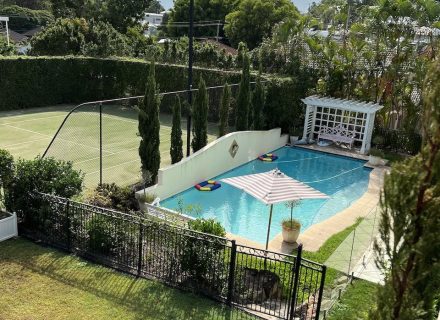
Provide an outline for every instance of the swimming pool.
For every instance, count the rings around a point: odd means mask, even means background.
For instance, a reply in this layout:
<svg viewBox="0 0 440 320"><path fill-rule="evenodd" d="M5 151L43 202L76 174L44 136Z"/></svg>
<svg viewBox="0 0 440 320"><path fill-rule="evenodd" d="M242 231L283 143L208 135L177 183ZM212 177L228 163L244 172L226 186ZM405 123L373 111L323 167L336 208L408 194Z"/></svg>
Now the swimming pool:
<svg viewBox="0 0 440 320"><path fill-rule="evenodd" d="M265 162L254 160L213 178L219 180L225 178L264 172L277 168L289 176L306 184L330 196L330 199L317 199L303 200L293 211L294 217L301 222L303 232L312 225L320 222L334 215L349 206L367 191L371 169L364 167L365 161L299 148L284 147L272 152L280 157L276 162ZM228 232L239 235L251 240L264 244L266 240L269 208L261 202L244 192L223 182L221 188L211 192L201 192L192 187L161 202L161 206L175 210L189 205L201 207L201 214L184 212L196 217L214 218L222 224ZM290 209L283 204L276 204L274 208L270 236L271 240L281 231L281 221L290 216Z"/></svg>

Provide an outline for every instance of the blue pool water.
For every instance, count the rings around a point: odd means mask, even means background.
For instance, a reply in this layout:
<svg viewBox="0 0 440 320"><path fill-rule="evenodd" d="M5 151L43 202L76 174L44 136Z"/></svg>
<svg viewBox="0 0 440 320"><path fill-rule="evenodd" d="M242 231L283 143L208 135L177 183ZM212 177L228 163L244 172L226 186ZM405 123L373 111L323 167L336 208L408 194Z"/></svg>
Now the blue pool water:
<svg viewBox="0 0 440 320"><path fill-rule="evenodd" d="M270 163L254 160L213 178L219 180L224 178L264 172L277 168L289 176L306 184L330 196L330 199L318 199L302 200L299 206L295 207L293 214L302 224L301 233L311 226L328 218L348 207L365 193L368 188L370 169L364 167L365 161L297 148L283 147L273 152L280 157L277 161ZM221 188L211 192L202 192L192 188L188 189L161 202L162 206L176 211L180 206L197 205L203 210L199 217L208 218L214 218L222 224L228 232L239 235L262 244L266 241L269 207L242 191L223 182ZM283 204L276 204L274 208L270 235L271 239L281 231L281 221L290 216L290 209ZM196 216L196 212L190 215Z"/></svg>

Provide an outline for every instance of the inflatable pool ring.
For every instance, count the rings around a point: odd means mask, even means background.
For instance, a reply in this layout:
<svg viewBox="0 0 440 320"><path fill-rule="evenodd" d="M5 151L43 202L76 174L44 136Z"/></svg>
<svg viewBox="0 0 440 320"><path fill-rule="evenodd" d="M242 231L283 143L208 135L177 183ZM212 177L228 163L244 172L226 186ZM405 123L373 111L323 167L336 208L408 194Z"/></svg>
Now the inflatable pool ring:
<svg viewBox="0 0 440 320"><path fill-rule="evenodd" d="M221 187L221 184L214 180L207 180L209 181L205 181L198 183L200 184L195 185L195 188L200 191L213 191Z"/></svg>
<svg viewBox="0 0 440 320"><path fill-rule="evenodd" d="M266 153L268 154L264 154L258 157L259 160L267 162L271 162L276 160L278 159L278 155L277 157L276 155L271 153Z"/></svg>

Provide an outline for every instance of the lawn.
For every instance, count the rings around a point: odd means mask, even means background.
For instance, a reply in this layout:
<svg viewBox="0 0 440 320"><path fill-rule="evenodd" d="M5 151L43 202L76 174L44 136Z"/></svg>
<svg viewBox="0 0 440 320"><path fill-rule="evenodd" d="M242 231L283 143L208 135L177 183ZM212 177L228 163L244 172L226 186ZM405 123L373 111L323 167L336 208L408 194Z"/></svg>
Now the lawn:
<svg viewBox="0 0 440 320"><path fill-rule="evenodd" d="M377 297L376 295L377 289L377 284L372 283L364 280L359 279L353 281L353 283L348 285L347 290L333 308L328 319L331 320L355 320L368 319L369 312L374 309Z"/></svg>
<svg viewBox="0 0 440 320"><path fill-rule="evenodd" d="M231 309L201 297L169 288L155 281L136 278L83 260L56 250L47 248L20 238L0 243L0 320L33 319L119 319L123 320L134 319L205 319L252 320L256 318L235 309Z"/></svg>
<svg viewBox="0 0 440 320"><path fill-rule="evenodd" d="M137 182L140 178L140 162L138 154L139 138L137 134L138 130L137 112L131 108L126 108L120 105L107 105L103 107L102 128L103 182L115 182L120 185L127 185ZM0 148L7 149L16 157L30 159L43 154L63 120L73 106L56 106L54 107L40 108L18 111L0 112ZM85 185L93 187L99 182L100 154L99 110L97 106L91 106L71 114L47 154L59 159L72 161L75 168L82 170L85 174ZM161 167L169 166L170 162L169 152L172 117L168 114L161 114L160 118L161 124L160 139ZM208 140L213 141L216 137L216 124L209 124L208 132L209 132ZM186 120L182 119L182 124L184 145L186 145Z"/></svg>

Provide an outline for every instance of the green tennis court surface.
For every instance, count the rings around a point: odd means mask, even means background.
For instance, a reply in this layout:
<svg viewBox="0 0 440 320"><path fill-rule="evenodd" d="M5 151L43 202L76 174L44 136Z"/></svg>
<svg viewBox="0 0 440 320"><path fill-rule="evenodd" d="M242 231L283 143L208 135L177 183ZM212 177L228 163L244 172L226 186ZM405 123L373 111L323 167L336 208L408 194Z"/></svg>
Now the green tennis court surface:
<svg viewBox="0 0 440 320"><path fill-rule="evenodd" d="M47 155L63 160L72 161L75 168L82 170L85 174L85 185L91 188L99 182L100 172L100 121L102 121L102 138L103 182L115 182L121 185L128 185L140 180L140 162L138 154L139 143L137 113L134 109L124 107L119 106L104 106L102 115L100 119L98 106L91 106L72 113L54 141ZM60 125L73 106L57 106L53 107L31 109L19 111L0 112L0 148L8 150L17 158L31 159L43 154ZM169 155L172 116L168 114L161 114L160 118L161 124L160 139L161 167L169 166L170 162L170 153ZM210 123L208 140L211 141L215 139L216 125ZM186 120L182 120L184 147L186 144Z"/></svg>

